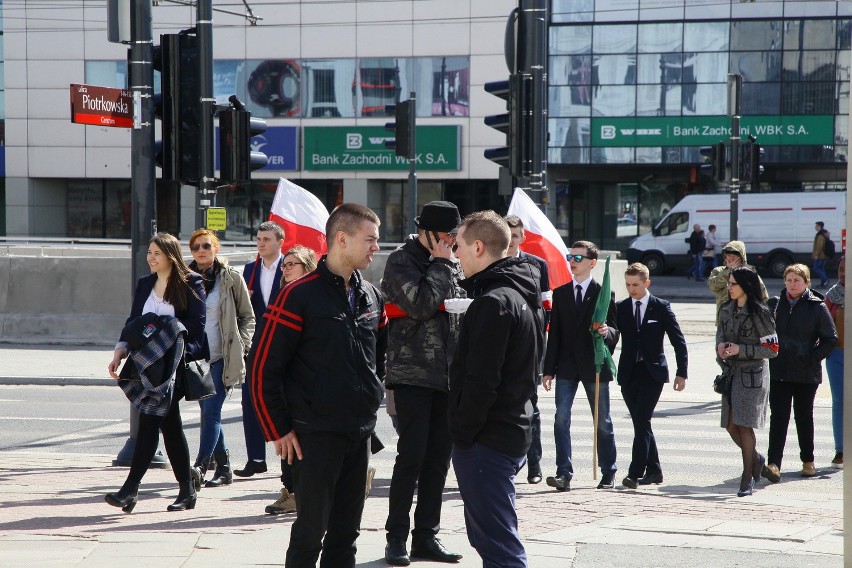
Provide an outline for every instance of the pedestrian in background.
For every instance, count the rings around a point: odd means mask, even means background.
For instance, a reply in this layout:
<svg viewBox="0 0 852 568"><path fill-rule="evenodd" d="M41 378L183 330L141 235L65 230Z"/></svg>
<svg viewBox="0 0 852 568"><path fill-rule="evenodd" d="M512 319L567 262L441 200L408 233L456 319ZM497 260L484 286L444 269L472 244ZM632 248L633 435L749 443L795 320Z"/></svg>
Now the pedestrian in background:
<svg viewBox="0 0 852 568"><path fill-rule="evenodd" d="M452 460L464 506L465 523L469 542L482 559L484 567L514 568L527 566L526 553L518 531L514 478L523 464L531 442L532 399L542 344L541 297L538 268L530 259L506 258L511 232L504 219L491 210L470 214L460 223L457 254L466 278L460 283L473 301L462 320L458 346L450 371L449 421L453 445Z"/></svg>
<svg viewBox="0 0 852 568"><path fill-rule="evenodd" d="M805 477L815 477L813 406L817 389L822 380L822 362L837 346L837 334L831 315L820 294L810 289L810 271L804 264L793 264L784 271L785 292L779 297L773 297L769 307L774 311L779 349L777 358L770 362L770 422L768 460L765 475L771 482L779 482L783 455L791 413L791 404L794 412L802 465L801 475Z"/></svg>
<svg viewBox="0 0 852 568"><path fill-rule="evenodd" d="M388 358L385 385L393 394L399 433L396 458L389 491L385 561L394 566L408 566L412 557L444 562L458 562L463 556L449 551L438 540L444 491L452 448L448 420L449 368L457 344L459 315L448 313L444 308L445 300L463 297L464 293L459 286L461 269L452 252L460 219L457 206L447 201L433 201L424 205L415 223L419 232L408 236L403 244L388 256L381 287L389 317L388 332ZM417 495L410 558L406 546L411 523L409 517L416 489Z"/></svg>
<svg viewBox="0 0 852 568"><path fill-rule="evenodd" d="M832 398L832 423L836 455L831 462L832 468L843 469L843 402L844 380L844 343L845 285L845 254L839 260L837 268L838 280L836 284L829 289L826 295L825 302L836 328L838 338L835 346L826 359L826 366Z"/></svg>
<svg viewBox="0 0 852 568"><path fill-rule="evenodd" d="M774 321L766 302L757 273L750 267L740 266L731 270L728 282L730 300L722 306L716 335L717 355L725 364L730 375L730 391L722 394L721 425L741 450L743 469L737 496L742 497L752 495L755 482L759 480L765 460L757 451L754 429L764 427L769 391L769 369L765 360L776 357L778 350Z"/></svg>
<svg viewBox="0 0 852 568"><path fill-rule="evenodd" d="M710 253L709 255L711 259L712 265L711 271L719 265L718 256L722 248L722 243L716 231L717 229L716 225L710 224L705 237L706 244L705 253Z"/></svg>
<svg viewBox="0 0 852 568"><path fill-rule="evenodd" d="M691 270L688 274L688 278L694 278L698 282L703 281L703 256L706 245L706 240L704 236L704 232L698 224L693 225L693 231L687 241L689 244L689 251L691 258L693 264Z"/></svg>
<svg viewBox="0 0 852 568"><path fill-rule="evenodd" d="M728 284L731 271L737 267L748 266L747 262L746 247L742 241L731 241L722 248L723 265L713 269L707 281L708 287L714 294L716 298L717 315L716 320L717 326L719 322L719 316L722 305L730 299ZM764 298L769 298L768 293L759 275L758 276L761 290Z"/></svg>
<svg viewBox="0 0 852 568"><path fill-rule="evenodd" d="M190 271L183 260L180 243L173 235L158 232L148 244L147 261L152 273L138 279L127 324L145 314L175 317L185 329L183 357L186 361L206 360L209 354L205 333L205 293L201 276ZM189 451L179 410L179 401L184 395L184 387L173 372L164 378L167 389L157 405L133 404L139 412L139 424L129 472L125 482L118 492L107 494L104 500L130 514L137 503L138 488L156 452L161 431L172 470L180 488L176 501L167 507L168 511L194 509L196 502L196 493L191 479ZM117 372L122 360L128 355L127 337L123 331L108 368L111 377L119 379ZM131 388L141 381L125 381Z"/></svg>
<svg viewBox="0 0 852 568"><path fill-rule="evenodd" d="M830 233L824 227L824 222L819 221L814 224L816 232L812 251L813 267L814 274L820 278L819 288L826 288L828 283L828 277L825 268L828 257L825 252L825 243L830 237Z"/></svg>
<svg viewBox="0 0 852 568"><path fill-rule="evenodd" d="M245 357L249 351L255 327L255 319L246 285L238 270L229 266L219 257L220 243L216 233L207 229L199 229L190 236L189 245L193 258L189 268L202 276L206 295L206 319L205 328L209 349L209 369L216 391L215 395L200 401L201 419L200 438L198 454L192 469L193 481L197 491L202 487L215 487L232 484L233 476L221 421L222 406L231 388L245 381ZM215 459L216 465L213 477L205 483L205 475L210 466L211 459Z"/></svg>

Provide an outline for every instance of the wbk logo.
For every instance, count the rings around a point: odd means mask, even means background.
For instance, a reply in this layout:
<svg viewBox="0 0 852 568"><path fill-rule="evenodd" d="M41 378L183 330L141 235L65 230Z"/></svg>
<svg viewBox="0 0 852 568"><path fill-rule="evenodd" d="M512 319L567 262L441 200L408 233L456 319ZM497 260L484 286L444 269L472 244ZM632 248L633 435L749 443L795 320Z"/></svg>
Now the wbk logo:
<svg viewBox="0 0 852 568"><path fill-rule="evenodd" d="M347 133L346 138L346 149L362 149L362 135L359 133Z"/></svg>
<svg viewBox="0 0 852 568"><path fill-rule="evenodd" d="M614 139L616 136L616 128L611 125L602 125L600 133L601 139L608 140Z"/></svg>

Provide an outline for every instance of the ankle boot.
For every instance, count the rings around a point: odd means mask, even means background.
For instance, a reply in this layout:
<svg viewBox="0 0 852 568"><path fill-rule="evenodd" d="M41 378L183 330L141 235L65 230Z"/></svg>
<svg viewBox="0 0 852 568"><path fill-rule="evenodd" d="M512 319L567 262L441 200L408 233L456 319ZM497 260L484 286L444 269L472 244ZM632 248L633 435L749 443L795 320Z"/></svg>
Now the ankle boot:
<svg viewBox="0 0 852 568"><path fill-rule="evenodd" d="M228 449L224 452L214 454L217 465L212 479L206 482L205 487L217 487L223 485L230 485L233 481L233 473L230 466Z"/></svg>
<svg viewBox="0 0 852 568"><path fill-rule="evenodd" d="M197 493L193 486L193 480L180 483L180 487L179 494L175 502L167 507L167 511L174 511L191 510L195 508L197 497Z"/></svg>
<svg viewBox="0 0 852 568"><path fill-rule="evenodd" d="M212 456L203 457L198 456L190 472L191 474L191 480L194 487L195 491L199 491L204 484L204 478L210 466Z"/></svg>
<svg viewBox="0 0 852 568"><path fill-rule="evenodd" d="M118 492L105 495L105 501L112 506L121 508L124 513L131 513L137 502L137 498L139 483L126 481L122 487Z"/></svg>

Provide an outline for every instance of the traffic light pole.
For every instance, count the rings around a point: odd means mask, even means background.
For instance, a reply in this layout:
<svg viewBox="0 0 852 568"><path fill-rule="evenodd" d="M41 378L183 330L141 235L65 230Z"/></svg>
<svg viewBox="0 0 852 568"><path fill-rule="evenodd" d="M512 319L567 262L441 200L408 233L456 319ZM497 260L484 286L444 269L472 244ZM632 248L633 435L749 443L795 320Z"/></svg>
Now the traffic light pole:
<svg viewBox="0 0 852 568"><path fill-rule="evenodd" d="M417 234L417 229L414 220L418 212L417 208L418 204L418 193L416 167L416 92L410 92L408 109L409 137L408 141L410 154L409 163L408 190L410 198L409 203L408 228L409 234Z"/></svg>
<svg viewBox="0 0 852 568"><path fill-rule="evenodd" d="M729 189L730 193L730 241L738 240L738 214L739 206L738 201L740 189L740 167L739 163L740 157L740 120L741 108L742 76L737 74L728 74L728 91L729 113L731 117L731 173Z"/></svg>
<svg viewBox="0 0 852 568"><path fill-rule="evenodd" d="M530 77L529 102L522 106L525 113L520 120L528 121L527 128L521 130L529 133L522 142L528 144L528 151L523 154L530 159L530 165L521 169L529 171L529 175L521 182L525 189L532 193L545 211L547 201L546 196L547 106L547 58L548 26L547 0L520 0L519 31L517 46L517 72Z"/></svg>
<svg viewBox="0 0 852 568"><path fill-rule="evenodd" d="M196 32L198 40L199 74L199 109L198 186L195 221L195 228L206 227L206 209L215 203L215 171L213 141L213 121L215 100L213 93L212 69L213 65L212 46L212 0L197 0Z"/></svg>

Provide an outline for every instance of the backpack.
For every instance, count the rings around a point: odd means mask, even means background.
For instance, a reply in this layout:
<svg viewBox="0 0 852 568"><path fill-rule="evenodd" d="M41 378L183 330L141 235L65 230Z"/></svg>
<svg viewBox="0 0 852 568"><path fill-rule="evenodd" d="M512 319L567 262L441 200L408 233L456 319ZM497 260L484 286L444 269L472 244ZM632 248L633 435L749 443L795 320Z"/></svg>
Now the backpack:
<svg viewBox="0 0 852 568"><path fill-rule="evenodd" d="M823 252L828 259L833 259L836 254L836 247L834 241L831 240L826 233L823 233L824 239Z"/></svg>

